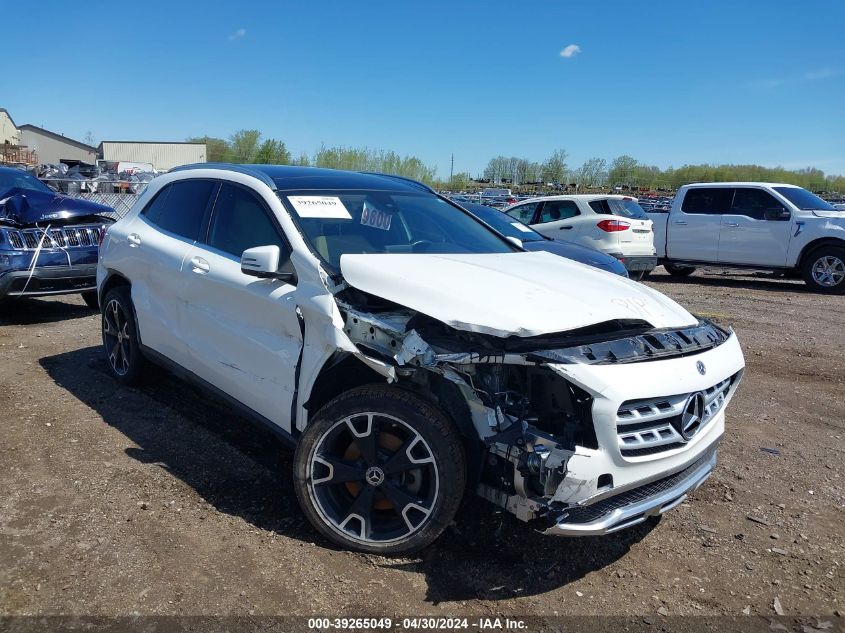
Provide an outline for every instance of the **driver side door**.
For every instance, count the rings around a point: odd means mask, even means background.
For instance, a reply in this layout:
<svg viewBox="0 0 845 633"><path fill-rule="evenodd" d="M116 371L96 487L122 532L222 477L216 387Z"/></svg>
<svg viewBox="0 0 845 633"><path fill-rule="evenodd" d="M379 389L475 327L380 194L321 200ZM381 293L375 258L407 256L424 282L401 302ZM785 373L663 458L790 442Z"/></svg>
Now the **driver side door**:
<svg viewBox="0 0 845 633"><path fill-rule="evenodd" d="M788 248L792 232L791 218L786 206L765 189L750 187L736 187L730 211L721 216L719 248L719 263L726 263L781 267L786 265Z"/></svg>
<svg viewBox="0 0 845 633"><path fill-rule="evenodd" d="M257 246L277 245L281 251L280 265L289 259L291 249L270 209L256 192L237 183L223 182L213 206L206 231L185 257L181 274L183 281L182 320L184 341L188 349L190 370L214 386L287 431L291 429L291 409L296 389L296 370L302 346L302 331L294 297L295 285L276 279L263 279L241 273L240 259L244 250Z"/></svg>

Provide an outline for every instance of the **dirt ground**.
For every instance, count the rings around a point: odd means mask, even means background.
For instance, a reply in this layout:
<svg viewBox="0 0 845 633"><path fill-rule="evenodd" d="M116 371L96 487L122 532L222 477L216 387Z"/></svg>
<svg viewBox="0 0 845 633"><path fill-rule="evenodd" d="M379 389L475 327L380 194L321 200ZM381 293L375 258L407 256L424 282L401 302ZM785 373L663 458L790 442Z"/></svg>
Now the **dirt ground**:
<svg viewBox="0 0 845 633"><path fill-rule="evenodd" d="M23 301L0 309L0 614L129 615L133 614L508 615L599 614L774 615L775 598L787 615L841 616L845 606L845 516L842 491L845 413L845 298L809 294L801 283L701 273L679 283L659 271L647 282L691 309L737 329L747 360L746 378L728 411L727 431L717 471L690 500L657 521L605 538L560 539L545 537L481 500L468 500L448 533L418 557L391 559L339 551L317 536L298 510L291 484L291 455L276 439L163 371L141 389L124 389L109 377L99 342L99 319L78 297Z"/></svg>

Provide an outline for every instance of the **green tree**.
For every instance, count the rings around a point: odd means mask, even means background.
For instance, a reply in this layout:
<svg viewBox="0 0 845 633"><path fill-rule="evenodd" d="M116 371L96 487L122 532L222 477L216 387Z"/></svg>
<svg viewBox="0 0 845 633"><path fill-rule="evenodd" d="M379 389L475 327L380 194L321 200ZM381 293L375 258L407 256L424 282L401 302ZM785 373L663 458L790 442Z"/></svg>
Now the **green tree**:
<svg viewBox="0 0 845 633"><path fill-rule="evenodd" d="M596 157L587 160L582 165L575 173L575 180L579 187L595 188L604 185L607 179L607 164L605 159Z"/></svg>
<svg viewBox="0 0 845 633"><path fill-rule="evenodd" d="M230 158L230 147L228 142L224 139L207 136L188 138L186 141L196 143L205 143L206 147L206 160L209 162L229 162Z"/></svg>
<svg viewBox="0 0 845 633"><path fill-rule="evenodd" d="M544 161L542 165L541 176L544 183L559 184L564 183L566 179L568 168L567 162L568 154L565 149L558 149L551 156Z"/></svg>
<svg viewBox="0 0 845 633"><path fill-rule="evenodd" d="M235 163L251 163L255 161L258 151L261 134L260 130L250 129L243 129L234 133L230 138L231 155L230 160Z"/></svg>
<svg viewBox="0 0 845 633"><path fill-rule="evenodd" d="M255 157L254 162L260 164L277 164L282 165L291 163L291 157L290 153L286 148L284 142L274 139L266 139L259 147Z"/></svg>
<svg viewBox="0 0 845 633"><path fill-rule="evenodd" d="M612 161L608 171L608 179L610 185L637 185L636 179L639 163L636 159L629 155L621 155Z"/></svg>

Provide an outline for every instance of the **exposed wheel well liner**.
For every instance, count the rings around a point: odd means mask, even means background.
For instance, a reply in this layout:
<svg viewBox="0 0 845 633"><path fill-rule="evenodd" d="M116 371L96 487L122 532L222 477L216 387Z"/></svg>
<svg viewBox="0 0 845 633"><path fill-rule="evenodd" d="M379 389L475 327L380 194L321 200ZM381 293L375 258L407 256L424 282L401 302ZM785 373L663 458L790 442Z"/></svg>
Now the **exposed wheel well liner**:
<svg viewBox="0 0 845 633"><path fill-rule="evenodd" d="M468 490L474 488L480 476L485 449L472 423L470 411L457 385L437 374L420 370L420 374L425 378L423 385L412 379L402 379L395 385L399 388L406 390L430 402L444 413L455 425L463 439L467 462ZM321 370L305 405L310 415L314 414L324 405L339 395L355 388L370 384L385 384L385 378L350 354L338 354L329 359Z"/></svg>

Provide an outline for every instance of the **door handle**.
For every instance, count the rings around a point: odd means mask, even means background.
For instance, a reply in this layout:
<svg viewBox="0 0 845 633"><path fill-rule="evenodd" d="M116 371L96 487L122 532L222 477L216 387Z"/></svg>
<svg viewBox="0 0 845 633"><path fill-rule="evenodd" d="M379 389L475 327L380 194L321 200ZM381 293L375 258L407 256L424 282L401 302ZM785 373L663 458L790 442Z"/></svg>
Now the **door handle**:
<svg viewBox="0 0 845 633"><path fill-rule="evenodd" d="M686 225L689 223L686 221L681 220L678 220L674 221L674 224L679 225Z"/></svg>
<svg viewBox="0 0 845 633"><path fill-rule="evenodd" d="M192 272L199 274L207 274L210 270L210 266L207 260L200 257L193 257L190 261L192 268Z"/></svg>
<svg viewBox="0 0 845 633"><path fill-rule="evenodd" d="M127 239L131 247L136 247L141 245L141 240L139 234L132 233L127 236Z"/></svg>
<svg viewBox="0 0 845 633"><path fill-rule="evenodd" d="M729 227L738 227L739 225L738 223L732 222L726 222L726 226Z"/></svg>
<svg viewBox="0 0 845 633"><path fill-rule="evenodd" d="M559 230L570 230L574 227L570 226L563 226L559 227Z"/></svg>

